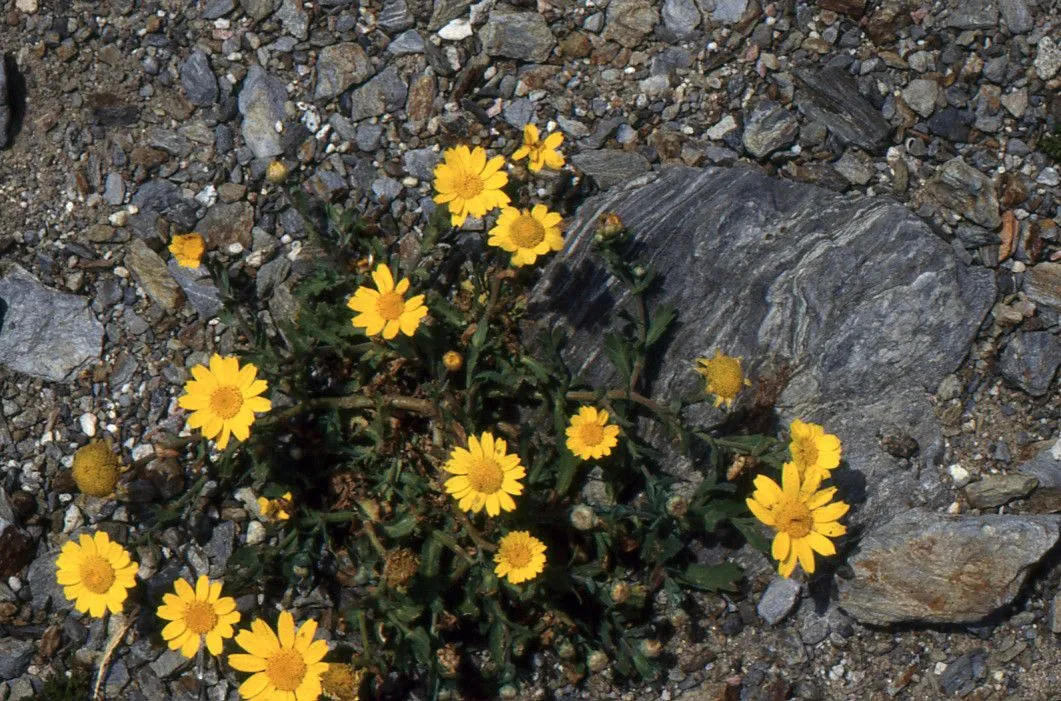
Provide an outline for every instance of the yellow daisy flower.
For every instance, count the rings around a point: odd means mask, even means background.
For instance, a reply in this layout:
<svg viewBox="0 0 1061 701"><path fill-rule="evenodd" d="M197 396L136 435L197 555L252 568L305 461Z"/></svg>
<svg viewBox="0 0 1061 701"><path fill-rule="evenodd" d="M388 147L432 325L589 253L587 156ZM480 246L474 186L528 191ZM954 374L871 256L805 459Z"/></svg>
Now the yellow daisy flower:
<svg viewBox="0 0 1061 701"><path fill-rule="evenodd" d="M293 616L288 611L280 611L276 633L261 619L253 619L250 630L241 630L234 640L247 654L236 653L228 655L228 662L234 669L252 674L239 688L240 697L257 701L303 701L318 698L322 692L321 678L330 665L322 661L329 649L325 640L312 640L317 628L317 622L311 619L304 622L296 632Z"/></svg>
<svg viewBox="0 0 1061 701"><path fill-rule="evenodd" d="M454 448L443 469L455 476L446 481L445 486L448 493L458 499L460 509L477 513L485 507L489 516L496 516L503 510L510 511L515 509L515 503L511 495L520 495L524 487L519 481L526 473L518 455L506 453L507 445L503 439L497 439L489 432L483 432L480 437L470 436L468 449Z"/></svg>
<svg viewBox="0 0 1061 701"><path fill-rule="evenodd" d="M222 652L223 639L234 637L234 624L239 622L241 615L236 609L236 601L231 597L221 597L222 582L210 582L204 574L197 579L194 589L185 579L177 579L174 584L174 593L163 594L163 604L156 610L160 618L170 622L163 628L162 635L171 650L177 650L188 659L193 658L199 650L204 639L210 654L217 656Z"/></svg>
<svg viewBox="0 0 1061 701"><path fill-rule="evenodd" d="M443 156L445 160L434 168L436 195L433 200L439 204L448 204L453 226L462 226L469 215L481 218L493 209L507 205L511 201L502 188L508 183L508 174L501 170L505 159L499 155L488 161L485 149L477 147L471 150L464 144L451 149L445 149Z"/></svg>
<svg viewBox="0 0 1061 701"><path fill-rule="evenodd" d="M102 617L107 610L116 614L121 613L128 589L135 587L138 564L131 561L129 553L119 544L110 540L109 534L98 530L94 535L81 534L78 544L72 541L65 543L56 561L56 578L59 585L63 586L65 596L73 602L77 610L95 617Z"/></svg>
<svg viewBox="0 0 1061 701"><path fill-rule="evenodd" d="M514 531L503 537L499 543L497 552L494 556L495 565L495 572L498 577L507 577L510 583L517 584L534 578L544 570L546 560L544 543L530 535L528 531Z"/></svg>
<svg viewBox="0 0 1061 701"><path fill-rule="evenodd" d="M403 298L410 286L409 279L402 279L396 285L388 265L380 264L372 274L377 290L361 285L347 303L348 308L359 313L351 320L354 328L363 328L368 336L381 334L386 341L395 338L400 330L404 335L413 336L429 309L423 304L424 295L416 295L407 299Z"/></svg>
<svg viewBox="0 0 1061 701"><path fill-rule="evenodd" d="M557 150L563 141L563 135L558 132L551 133L544 140L540 140L540 132L535 124L525 124L523 135L523 144L512 156L512 160L519 160L529 156L529 169L536 173L546 166L552 169L561 169L565 162L563 157Z"/></svg>
<svg viewBox="0 0 1061 701"><path fill-rule="evenodd" d="M205 243L203 237L196 233L177 235L172 238L169 250L176 260L179 266L189 268L198 268L205 251Z"/></svg>
<svg viewBox="0 0 1061 701"><path fill-rule="evenodd" d="M821 425L808 423L795 419L790 426L791 440L789 446L792 459L799 471L800 478L805 481L812 479L824 480L828 478L829 472L839 466L841 453L841 442L837 436L825 433Z"/></svg>
<svg viewBox="0 0 1061 701"><path fill-rule="evenodd" d="M696 371L706 379L706 392L715 395L715 407L725 404L727 408L731 407L734 400L742 387L750 385L750 381L744 377L741 367L741 358L724 355L717 349L713 358L706 358L702 357L696 359Z"/></svg>
<svg viewBox="0 0 1061 701"><path fill-rule="evenodd" d="M292 499L292 492L287 492L278 499L271 500L265 497L258 497L257 502L262 518L278 521L285 521L290 519L290 511Z"/></svg>
<svg viewBox="0 0 1061 701"><path fill-rule="evenodd" d="M184 387L185 393L178 398L179 406L192 412L187 423L191 429L201 428L205 437L212 439L220 435L217 444L219 449L226 449L231 434L242 441L249 437L250 427L255 422L255 414L271 410L271 401L260 396L268 387L266 380L256 379L257 367L249 363L240 367L237 357L214 354L209 361L209 368L197 364L191 370L194 379L187 382Z"/></svg>
<svg viewBox="0 0 1061 701"><path fill-rule="evenodd" d="M579 409L579 413L571 417L569 426L566 431L568 449L582 460L597 459L609 455L617 444L617 439L619 432L619 426L608 424L609 413L603 410L599 411L593 407L584 406Z"/></svg>
<svg viewBox="0 0 1061 701"><path fill-rule="evenodd" d="M756 476L754 483L756 489L746 503L755 517L776 532L772 545L772 554L779 564L779 574L789 578L798 561L806 573L813 574L815 569L814 552L828 557L837 553L831 539L846 534L846 528L837 521L850 507L842 501L829 503L837 491L835 487L818 490L819 480L812 478L802 485L798 469L794 463L786 463L782 470L782 487L765 475Z"/></svg>
<svg viewBox="0 0 1061 701"><path fill-rule="evenodd" d="M563 245L560 227L561 217L558 213L550 212L545 205L537 204L531 210L508 207L503 209L495 225L490 231L490 236L487 243L514 254L511 260L513 266L533 265L537 259L551 251L559 251Z"/></svg>

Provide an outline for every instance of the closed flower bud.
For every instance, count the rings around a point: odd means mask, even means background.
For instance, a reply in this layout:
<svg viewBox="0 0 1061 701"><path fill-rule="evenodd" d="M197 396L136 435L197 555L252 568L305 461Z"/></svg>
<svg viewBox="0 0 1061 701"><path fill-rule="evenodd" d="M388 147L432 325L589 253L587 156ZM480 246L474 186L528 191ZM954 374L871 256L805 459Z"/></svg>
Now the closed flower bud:
<svg viewBox="0 0 1061 701"><path fill-rule="evenodd" d="M597 650L590 653L587 657L587 666L590 671L595 672L600 672L606 667L609 661L607 654L602 651Z"/></svg>
<svg viewBox="0 0 1061 701"><path fill-rule="evenodd" d="M611 588L610 594L613 601L618 604L624 603L629 599L631 591L628 584L620 581L613 584Z"/></svg>
<svg viewBox="0 0 1061 701"><path fill-rule="evenodd" d="M572 509L570 517L570 522L576 529L584 531L593 529L598 523L598 519L596 514L591 507L584 505L577 505Z"/></svg>
<svg viewBox="0 0 1061 701"><path fill-rule="evenodd" d="M445 368L448 372L457 372L463 365L463 356L458 352L452 350L446 352L443 356L442 360Z"/></svg>
<svg viewBox="0 0 1061 701"><path fill-rule="evenodd" d="M266 170L266 178L268 182L275 184L281 183L287 178L290 173L289 167L281 161L276 160L269 163Z"/></svg>
<svg viewBox="0 0 1061 701"><path fill-rule="evenodd" d="M595 235L596 239L600 242L607 242L616 239L621 238L625 231L625 226L617 213L613 212L606 212L599 217Z"/></svg>
<svg viewBox="0 0 1061 701"><path fill-rule="evenodd" d="M82 447L75 452L72 468L72 476L79 490L85 494L97 497L106 497L113 493L117 484L119 463L118 458L107 443L97 441Z"/></svg>
<svg viewBox="0 0 1061 701"><path fill-rule="evenodd" d="M673 495L666 501L666 510L669 515L675 518L681 518L685 516L688 511L689 503L687 499L680 495Z"/></svg>
<svg viewBox="0 0 1061 701"><path fill-rule="evenodd" d="M643 639L639 645L639 650L642 655L648 658L655 658L662 652L662 645L658 640L652 639Z"/></svg>

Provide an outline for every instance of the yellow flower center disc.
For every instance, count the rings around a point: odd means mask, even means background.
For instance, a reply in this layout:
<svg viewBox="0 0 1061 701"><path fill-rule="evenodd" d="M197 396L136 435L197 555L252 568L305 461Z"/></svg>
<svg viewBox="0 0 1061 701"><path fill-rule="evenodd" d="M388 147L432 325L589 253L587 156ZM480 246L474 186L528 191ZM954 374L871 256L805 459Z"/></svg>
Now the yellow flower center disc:
<svg viewBox="0 0 1061 701"><path fill-rule="evenodd" d="M484 187L483 181L479 174L467 172L463 174L457 184L456 191L459 197L466 200L471 199L477 196L483 191Z"/></svg>
<svg viewBox="0 0 1061 701"><path fill-rule="evenodd" d="M394 291L389 293L381 294L377 303L377 311L386 321L396 320L400 318L405 309L405 302L402 296Z"/></svg>
<svg viewBox="0 0 1061 701"><path fill-rule="evenodd" d="M201 635L208 633L216 626L218 619L217 615L212 604L204 601L189 602L186 608L184 617L187 628L193 633Z"/></svg>
<svg viewBox="0 0 1061 701"><path fill-rule="evenodd" d="M81 581L84 587L94 594L104 594L110 589L115 580L115 570L106 559L98 555L92 555L85 558L81 563L80 572Z"/></svg>
<svg viewBox="0 0 1061 701"><path fill-rule="evenodd" d="M503 482L504 476L503 470L496 460L484 456L484 458L474 459L469 463L467 477L474 491L486 494L492 494L500 490Z"/></svg>
<svg viewBox="0 0 1061 701"><path fill-rule="evenodd" d="M810 511L804 504L799 502L787 503L782 502L775 514L777 530L788 534L791 538L798 539L804 537L811 531L813 524L813 517Z"/></svg>
<svg viewBox="0 0 1061 701"><path fill-rule="evenodd" d="M709 368L708 377L715 393L725 397L735 396L739 392L741 385L741 371L736 363L729 361L717 361Z"/></svg>
<svg viewBox="0 0 1061 701"><path fill-rule="evenodd" d="M533 554L528 543L521 540L521 541L507 543L502 556L507 559L509 564L514 568L521 568L530 564L533 558Z"/></svg>
<svg viewBox="0 0 1061 701"><path fill-rule="evenodd" d="M510 227L512 241L520 248L527 249L533 249L543 241L545 236L545 230L541 223L536 220L529 214L521 214Z"/></svg>
<svg viewBox="0 0 1061 701"><path fill-rule="evenodd" d="M595 423L584 423L579 428L579 436L582 442L588 446L595 446L601 443L604 434L603 427Z"/></svg>
<svg viewBox="0 0 1061 701"><path fill-rule="evenodd" d="M797 439L792 445L793 460L806 466L812 466L816 464L818 460L818 451L817 446L813 439Z"/></svg>
<svg viewBox="0 0 1061 701"><path fill-rule="evenodd" d="M303 681L307 668L304 660L299 652L293 649L287 648L279 651L268 658L265 672L274 685L281 691L293 692Z"/></svg>
<svg viewBox="0 0 1061 701"><path fill-rule="evenodd" d="M222 385L213 391L210 397L210 407L212 412L223 419L231 419L239 412L244 402L242 394L237 386L231 385Z"/></svg>

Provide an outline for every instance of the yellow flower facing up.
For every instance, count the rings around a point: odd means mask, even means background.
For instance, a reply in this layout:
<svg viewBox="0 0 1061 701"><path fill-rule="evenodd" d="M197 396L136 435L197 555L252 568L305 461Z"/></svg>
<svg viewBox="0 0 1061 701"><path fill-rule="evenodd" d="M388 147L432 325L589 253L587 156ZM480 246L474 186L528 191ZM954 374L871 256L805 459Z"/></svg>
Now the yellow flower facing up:
<svg viewBox="0 0 1061 701"><path fill-rule="evenodd" d="M715 395L715 407L725 404L728 409L742 388L751 384L749 380L745 378L741 366L741 358L724 355L718 349L712 358L696 358L696 371L706 379L706 392Z"/></svg>
<svg viewBox="0 0 1061 701"><path fill-rule="evenodd" d="M224 450L227 446L231 435L242 441L249 437L250 427L255 420L255 414L271 410L271 401L260 395L268 389L267 381L256 378L257 367L249 363L240 367L237 357L214 354L209 361L209 368L201 365L194 366L191 370L194 379L187 382L184 387L185 393L178 398L179 406L192 412L188 420L189 428L200 429L206 437L212 439L220 435L217 441L218 448Z"/></svg>
<svg viewBox="0 0 1061 701"><path fill-rule="evenodd" d="M434 168L434 187L437 193L433 200L439 204L447 204L453 226L462 226L469 215L481 218L488 212L508 204L511 200L502 189L508 182L508 174L501 170L505 160L501 155L488 160L486 150L480 147L470 149L465 144L444 151L443 161Z"/></svg>
<svg viewBox="0 0 1061 701"><path fill-rule="evenodd" d="M322 677L323 690L326 695L336 701L359 701L360 686L365 675L365 671L354 667L350 664L330 663L327 670Z"/></svg>
<svg viewBox="0 0 1061 701"><path fill-rule="evenodd" d="M63 586L65 596L73 602L77 610L95 617L102 617L107 610L116 614L121 613L128 589L134 587L138 566L121 545L112 541L106 532L98 531L92 536L82 533L77 544L71 540L64 545L56 561L56 578L59 585Z"/></svg>
<svg viewBox="0 0 1061 701"><path fill-rule="evenodd" d="M538 257L553 251L558 251L564 246L560 228L561 216L557 213L549 211L545 205L538 204L529 210L520 210L509 206L503 209L490 233L488 244L502 249L513 254L511 261L515 267L534 264Z"/></svg>
<svg viewBox="0 0 1061 701"><path fill-rule="evenodd" d="M619 426L607 424L609 416L607 411L597 409L593 407L582 406L578 413L572 416L566 432L567 439L566 444L569 450L582 460L597 459L609 455L618 442Z"/></svg>
<svg viewBox="0 0 1061 701"><path fill-rule="evenodd" d="M536 125L528 124L524 126L522 146L512 155L513 160L519 160L529 156L529 169L533 172L538 172L544 167L555 169L561 169L565 162L563 157L557 150L563 141L563 135L558 132L551 133L544 140L540 140L540 134Z"/></svg>
<svg viewBox="0 0 1061 701"><path fill-rule="evenodd" d="M228 662L234 669L253 674L239 686L240 697L257 701L306 701L318 698L322 692L321 676L328 670L329 664L322 661L329 649L325 640L312 640L318 625L313 619L305 621L296 631L293 617L288 611L281 611L275 632L260 618L252 621L250 630L241 630L234 640L247 654L236 653L228 655Z"/></svg>
<svg viewBox="0 0 1061 701"><path fill-rule="evenodd" d="M827 479L830 471L839 466L841 453L841 442L837 436L826 433L821 425L808 423L795 419L790 426L791 440L789 446L792 459L799 471L800 477L805 483L815 479L819 481Z"/></svg>
<svg viewBox="0 0 1061 701"><path fill-rule="evenodd" d="M779 562L779 573L784 577L789 577L798 561L806 573L811 574L815 571L814 552L828 557L837 553L831 539L846 534L846 528L837 521L850 509L846 503L839 501L830 503L836 492L836 487L818 490L820 482L813 478L803 485L795 463L786 463L783 468L781 487L767 476L759 475L754 482L756 489L746 502L755 517L775 531L771 554Z"/></svg>
<svg viewBox="0 0 1061 701"><path fill-rule="evenodd" d="M194 589L185 579L177 579L174 584L174 593L163 594L163 604L156 611L160 618L170 622L163 628L162 635L171 650L179 650L182 655L189 659L194 657L205 640L208 651L215 656L221 655L224 639L233 637L235 624L239 622L241 615L236 609L236 603L233 597L221 597L222 582L210 582L204 574L197 579Z"/></svg>
<svg viewBox="0 0 1061 701"><path fill-rule="evenodd" d="M539 540L530 535L528 531L514 531L503 537L499 543L497 551L494 556L495 565L495 572L498 577L506 577L511 584L518 584L534 578L543 571L546 561L546 546Z"/></svg>
<svg viewBox="0 0 1061 701"><path fill-rule="evenodd" d="M409 279L402 279L396 284L388 266L381 263L371 275L378 289L360 286L347 303L348 308L359 313L352 320L353 327L365 329L366 336L374 336L380 334L387 340L395 338L400 330L405 336L413 336L428 311L424 303L424 295L415 295L406 300L404 296L411 285Z"/></svg>
<svg viewBox="0 0 1061 701"><path fill-rule="evenodd" d="M184 235L177 235L172 238L169 250L176 260L179 266L189 268L198 268L205 251L205 243L203 237L195 232Z"/></svg>
<svg viewBox="0 0 1061 701"><path fill-rule="evenodd" d="M477 512L485 508L489 516L496 516L503 510L510 511L515 509L515 503L511 495L521 495L524 487L519 481L526 473L518 455L506 453L507 445L503 439L495 439L491 432L483 432L480 437L470 436L468 449L454 448L443 470L455 475L445 482L446 491L457 499L462 510Z"/></svg>
<svg viewBox="0 0 1061 701"><path fill-rule="evenodd" d="M291 492L287 492L278 499L269 499L265 497L258 497L257 502L262 518L277 521L285 521L290 519L290 510L292 507L292 496Z"/></svg>

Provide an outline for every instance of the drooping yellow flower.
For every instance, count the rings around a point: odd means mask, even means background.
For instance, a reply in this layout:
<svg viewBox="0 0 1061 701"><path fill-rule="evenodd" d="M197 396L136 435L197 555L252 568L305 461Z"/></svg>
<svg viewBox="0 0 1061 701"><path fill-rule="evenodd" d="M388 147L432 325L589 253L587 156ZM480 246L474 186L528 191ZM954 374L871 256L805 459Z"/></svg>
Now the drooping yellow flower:
<svg viewBox="0 0 1061 701"><path fill-rule="evenodd" d="M557 251L564 247L560 229L561 216L557 213L549 211L545 205L538 204L529 210L520 210L509 206L503 209L494 227L490 230L489 245L498 247L513 254L511 261L513 266L533 265L537 259L551 251Z"/></svg>
<svg viewBox="0 0 1061 701"><path fill-rule="evenodd" d="M78 544L71 540L64 545L56 561L56 578L59 585L63 586L65 596L72 601L77 610L95 617L102 617L107 610L116 614L121 613L128 589L135 586L138 566L121 545L112 541L106 532L98 531L93 535L81 534Z"/></svg>
<svg viewBox="0 0 1061 701"><path fill-rule="evenodd" d="M360 687L366 671L354 667L350 664L330 663L328 669L322 677L323 690L326 695L336 701L359 701Z"/></svg>
<svg viewBox="0 0 1061 701"><path fill-rule="evenodd" d="M240 367L237 357L214 354L209 361L209 368L197 364L191 370L194 379L187 382L184 387L185 393L177 399L180 407L193 412L188 419L188 424L192 429L201 428L206 437L212 439L220 435L217 444L219 449L226 449L231 434L242 441L249 437L250 427L255 422L255 414L271 410L271 401L260 396L268 387L266 380L256 379L257 367L249 363Z"/></svg>
<svg viewBox="0 0 1061 701"><path fill-rule="evenodd" d="M507 445L503 439L497 439L489 432L483 432L480 437L470 436L468 449L454 448L442 469L454 475L445 482L446 491L459 501L459 507L465 511L477 512L485 508L489 516L496 516L503 510L510 511L515 509L515 503L511 495L521 495L524 487L519 481L526 473L518 455L506 453Z"/></svg>
<svg viewBox="0 0 1061 701"><path fill-rule="evenodd" d="M567 439L566 444L569 450L582 460L597 459L609 455L618 442L619 426L607 424L609 416L607 411L597 409L593 407L582 406L578 413L572 416L566 432Z"/></svg>
<svg viewBox="0 0 1061 701"><path fill-rule="evenodd" d="M826 556L835 555L836 549L831 539L846 534L846 528L837 521L850 509L844 501L830 502L837 491L835 487L818 490L820 481L812 477L806 484L801 483L798 468L792 462L784 464L781 486L765 475L756 476L754 483L756 489L746 503L756 518L776 532L772 545L772 554L779 564L779 573L784 577L790 576L798 560L806 574L813 574L815 569L814 552Z"/></svg>
<svg viewBox="0 0 1061 701"><path fill-rule="evenodd" d="M383 338L387 340L395 338L400 330L404 335L413 336L428 311L424 303L424 295L416 295L407 299L403 298L410 286L410 281L406 278L395 284L390 268L384 264L380 264L372 274L377 290L361 285L347 303L348 308L359 313L351 320L354 328L363 328L369 337L382 333Z"/></svg>
<svg viewBox="0 0 1061 701"><path fill-rule="evenodd" d="M234 669L252 674L239 688L240 697L257 701L300 701L317 699L322 692L321 678L330 665L322 661L329 649L325 640L312 640L317 628L317 622L311 619L304 622L296 631L293 617L288 611L280 611L276 633L261 619L253 619L250 630L241 630L234 640L247 654L236 653L228 655L228 662Z"/></svg>
<svg viewBox="0 0 1061 701"><path fill-rule="evenodd" d="M830 471L839 466L841 453L841 442L837 436L826 433L821 425L808 423L795 419L790 426L791 440L789 446L792 459L799 471L800 477L805 482L814 479L821 481L827 479Z"/></svg>
<svg viewBox="0 0 1061 701"><path fill-rule="evenodd" d="M177 235L172 238L169 250L176 260L179 266L189 268L198 268L205 251L205 243L203 237L195 232L184 235Z"/></svg>
<svg viewBox="0 0 1061 701"><path fill-rule="evenodd" d="M536 173L546 166L552 169L561 169L565 162L563 157L557 150L563 141L563 135L558 132L551 133L544 140L540 140L540 132L535 124L525 124L523 135L523 144L512 156L512 160L519 160L529 156L529 169Z"/></svg>
<svg viewBox="0 0 1061 701"><path fill-rule="evenodd" d="M74 455L71 472L76 485L82 493L97 497L106 497L114 493L119 474L119 460L113 450L106 442L96 441L78 449Z"/></svg>
<svg viewBox="0 0 1061 701"><path fill-rule="evenodd" d="M728 409L731 405L743 386L747 386L751 384L749 380L745 378L741 366L741 358L724 355L717 348L714 357L710 358L701 357L696 359L696 371L706 379L706 392L715 395L715 407L725 404Z"/></svg>
<svg viewBox="0 0 1061 701"><path fill-rule="evenodd" d="M469 215L481 218L493 209L507 205L510 199L502 189L508 182L508 174L501 170L505 160L501 155L488 160L485 149L477 147L471 150L465 144L444 150L444 160L434 168L436 195L433 200L439 204L448 204L452 224L457 227L462 226Z"/></svg>
<svg viewBox="0 0 1061 701"><path fill-rule="evenodd" d="M204 574L197 579L194 590L186 579L177 579L174 584L174 593L163 594L163 603L156 611L160 618L170 622L163 628L162 635L171 650L178 650L187 658L193 658L200 648L204 640L210 653L216 656L221 654L224 639L233 637L235 624L239 622L241 615L236 609L236 603L233 597L221 597L222 583L210 581Z"/></svg>
<svg viewBox="0 0 1061 701"><path fill-rule="evenodd" d="M546 560L544 543L530 535L528 531L514 531L501 538L494 559L496 564L495 571L498 577L507 577L510 583L517 584L534 578L544 570Z"/></svg>
<svg viewBox="0 0 1061 701"><path fill-rule="evenodd" d="M269 499L263 496L257 498L257 502L262 518L277 521L285 521L290 519L290 512L292 500L292 496L291 492L287 492L278 499Z"/></svg>

